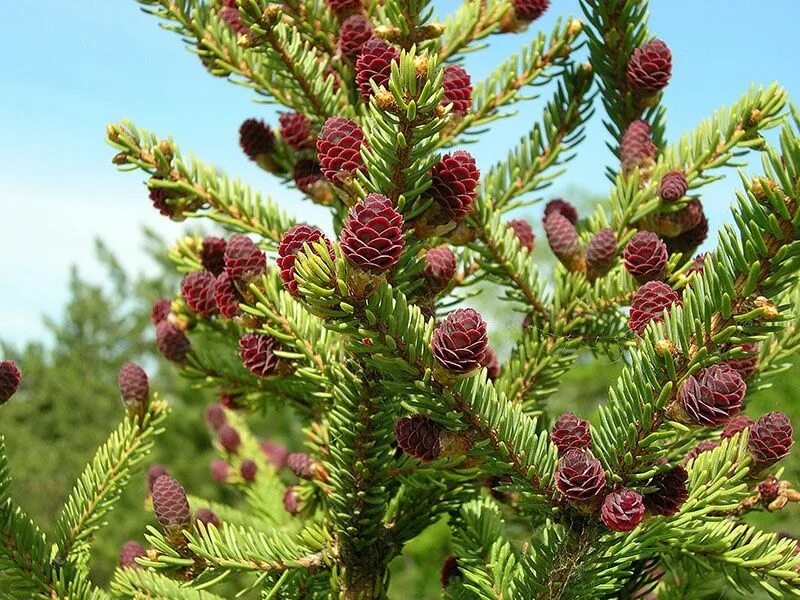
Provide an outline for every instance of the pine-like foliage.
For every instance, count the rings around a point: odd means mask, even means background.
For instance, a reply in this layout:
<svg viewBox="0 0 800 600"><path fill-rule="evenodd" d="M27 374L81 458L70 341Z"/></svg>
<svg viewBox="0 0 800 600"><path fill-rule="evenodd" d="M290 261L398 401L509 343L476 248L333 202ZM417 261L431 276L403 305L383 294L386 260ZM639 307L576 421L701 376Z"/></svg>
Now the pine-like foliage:
<svg viewBox="0 0 800 600"><path fill-rule="evenodd" d="M236 508L191 496L192 482L153 478L149 499L161 526L142 528L146 547L129 546L109 590L93 586L87 567L92 538L160 429L167 405L121 380L127 416L79 479L50 541L10 499L6 458L0 441L0 588L7 597L217 599L221 588L269 598L385 598L389 589L388 565L408 543L436 521L448 520L454 554L442 569L442 594L453 599L701 597L707 580L721 577L734 592L761 590L775 598L800 597L798 542L756 529L747 519L755 510L777 511L800 498L777 464L792 448L791 425L775 412L755 422L737 418L752 393L765 387L799 346L800 245L800 115L777 84L755 87L671 144L666 140L661 92L672 75L670 50L647 29L647 0L581 0L585 20L566 18L502 63L483 81L471 82L462 59L492 36L525 32L547 1L466 0L452 16L436 23L430 1L261 0L138 0L188 44L211 74L230 79L292 112L272 128L252 120L241 128L241 145L251 160L331 210L333 237L284 215L276 203L128 121L108 126L108 139L120 169L145 173L151 202L167 217L211 219L231 234L226 240L186 236L169 253L185 283L154 315L159 350L199 386L220 389L220 403L205 414L220 457L211 467L214 480L238 490L244 501ZM610 197L586 217L561 199L546 204L541 234L522 221L505 222L507 212L539 202L579 145L599 94L614 156ZM625 366L594 421L551 412L548 401L579 356L590 354L619 358ZM529 132L482 176L463 145L484 137L492 121L511 115L546 84L553 94ZM468 306L476 288L506 301L525 318L517 344L502 364L487 345L487 324ZM292 406L303 423L307 446L300 453L259 441L247 427L245 415L276 404ZM742 190L712 252L694 256L709 231L701 200L706 185L738 166ZM547 280L533 261L534 243L548 244L559 263ZM339 27L350 36L342 54Z"/></svg>

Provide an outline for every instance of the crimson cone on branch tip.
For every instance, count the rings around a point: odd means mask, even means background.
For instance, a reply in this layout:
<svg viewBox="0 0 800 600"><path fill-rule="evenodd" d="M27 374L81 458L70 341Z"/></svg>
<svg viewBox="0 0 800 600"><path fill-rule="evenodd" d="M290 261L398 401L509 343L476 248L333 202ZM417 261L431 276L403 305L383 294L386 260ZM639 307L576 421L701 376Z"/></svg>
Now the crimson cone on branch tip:
<svg viewBox="0 0 800 600"><path fill-rule="evenodd" d="M642 496L634 491L626 488L622 488L612 492L606 496L601 507L600 519L610 530L618 532L626 532L635 529L644 517L645 507Z"/></svg>
<svg viewBox="0 0 800 600"><path fill-rule="evenodd" d="M279 114L280 131L279 131L281 138L289 147L296 151L301 151L311 147L313 142L310 132L311 123L304 114L292 111Z"/></svg>
<svg viewBox="0 0 800 600"><path fill-rule="evenodd" d="M561 415L553 425L550 438L553 444L558 448L559 454L566 454L568 451L578 449L580 450L589 448L591 444L591 434L589 422L569 412Z"/></svg>
<svg viewBox="0 0 800 600"><path fill-rule="evenodd" d="M587 267L595 273L601 274L607 271L611 266L616 256L617 239L613 230L609 228L602 228L589 241L586 248L586 259Z"/></svg>
<svg viewBox="0 0 800 600"><path fill-rule="evenodd" d="M186 357L191 348L190 341L182 330L165 320L159 323L156 327L156 343L158 351L167 359L176 362L182 362Z"/></svg>
<svg viewBox="0 0 800 600"><path fill-rule="evenodd" d="M773 476L769 476L758 484L757 489L762 501L766 503L769 503L777 499L780 493L780 480Z"/></svg>
<svg viewBox="0 0 800 600"><path fill-rule="evenodd" d="M688 253L692 252L701 244L706 240L709 230L709 224L701 203L695 198L681 213L688 222L696 222L697 224L685 230L676 237L666 239L666 241L669 251L675 253L679 252L684 253Z"/></svg>
<svg viewBox="0 0 800 600"><path fill-rule="evenodd" d="M660 279L665 275L668 259L668 253L666 245L657 235L649 231L638 231L628 243L623 252L623 262L627 271L641 284L653 280Z"/></svg>
<svg viewBox="0 0 800 600"><path fill-rule="evenodd" d="M655 39L634 50L628 62L626 73L627 80L634 93L642 95L649 95L657 92L665 88L671 78L672 64L672 53L663 41Z"/></svg>
<svg viewBox="0 0 800 600"><path fill-rule="evenodd" d="M376 273L386 272L397 264L405 244L403 229L403 217L394 207L390 199L380 194L373 193L366 196L362 202L357 204L350 209L340 234L340 245L345 258L354 266L365 271Z"/></svg>
<svg viewBox="0 0 800 600"><path fill-rule="evenodd" d="M739 412L746 390L746 384L737 371L724 364L717 364L702 370L695 375L690 376L681 387L678 393L678 401L691 420L697 424L709 426L717 426L725 423Z"/></svg>
<svg viewBox="0 0 800 600"><path fill-rule="evenodd" d="M721 433L721 438L726 439L730 438L746 429L751 428L755 422L752 418L746 415L738 415L729 421Z"/></svg>
<svg viewBox="0 0 800 600"><path fill-rule="evenodd" d="M431 344L433 355L439 365L452 372L462 374L472 371L480 366L488 347L488 339L486 329L486 324L478 312L470 308L461 308L449 314L433 333Z"/></svg>
<svg viewBox="0 0 800 600"><path fill-rule="evenodd" d="M245 35L249 32L249 28L241 22L241 14L237 6L223 6L219 11L219 17L235 32L241 35Z"/></svg>
<svg viewBox="0 0 800 600"><path fill-rule="evenodd" d="M119 556L119 567L124 568L143 568L136 562L136 558L147 557L147 553L142 545L135 541L127 541L122 547Z"/></svg>
<svg viewBox="0 0 800 600"><path fill-rule="evenodd" d="M331 244L328 239L319 228L303 224L299 224L292 227L285 233L278 247L276 261L280 271L280 276L284 283L287 290L294 296L298 296L299 294L295 277L295 262L297 254L301 252L306 245L310 245L323 240L332 259L333 255Z"/></svg>
<svg viewBox="0 0 800 600"><path fill-rule="evenodd" d="M665 174L660 181L659 192L661 200L667 203L672 203L676 202L685 196L688 190L688 183L685 175L682 171L674 170Z"/></svg>
<svg viewBox="0 0 800 600"><path fill-rule="evenodd" d="M372 37L373 28L369 20L360 14L353 14L343 21L339 31L338 46L342 54L351 59L356 59L361 52L363 47Z"/></svg>
<svg viewBox="0 0 800 600"><path fill-rule="evenodd" d="M308 193L316 183L325 179L320 164L316 160L301 158L295 164L293 170L293 179L298 189L304 193Z"/></svg>
<svg viewBox="0 0 800 600"><path fill-rule="evenodd" d="M229 465L224 461L220 459L213 459L210 465L210 472L213 480L219 483L225 483L229 477L230 469Z"/></svg>
<svg viewBox="0 0 800 600"><path fill-rule="evenodd" d="M452 154L445 154L434 166L432 170L432 180L429 192L434 201L449 218L457 221L463 218L469 211L473 201L477 195L477 190L480 174L473 157L467 151L457 151Z"/></svg>
<svg viewBox="0 0 800 600"><path fill-rule="evenodd" d="M245 235L232 235L228 242L224 254L225 268L229 276L237 282L247 283L251 279L262 274L266 268L266 257L254 241Z"/></svg>
<svg viewBox="0 0 800 600"><path fill-rule="evenodd" d="M287 465L292 472L298 477L305 479L311 479L314 475L317 463L308 453L299 452L297 453L290 453L287 458Z"/></svg>
<svg viewBox="0 0 800 600"><path fill-rule="evenodd" d="M148 492L152 493L154 483L160 476L169 474L168 473L167 469L163 466L159 464L152 464L148 469L147 474L147 478Z"/></svg>
<svg viewBox="0 0 800 600"><path fill-rule="evenodd" d="M432 291L437 292L445 288L450 282L455 274L456 268L456 259L454 253L447 247L442 246L428 250L425 255L425 266L423 272L423 276L428 284Z"/></svg>
<svg viewBox="0 0 800 600"><path fill-rule="evenodd" d="M443 428L430 418L423 415L418 414L402 418L395 423L394 431L398 446L403 452L424 462L428 462L439 457L442 451L441 436Z"/></svg>
<svg viewBox="0 0 800 600"><path fill-rule="evenodd" d="M704 440L699 443L691 450L687 454L685 459L684 464L687 464L693 460L702 453L710 451L716 448L720 445L719 442L711 440Z"/></svg>
<svg viewBox="0 0 800 600"><path fill-rule="evenodd" d="M787 456L794 442L792 425L787 415L781 412L770 412L760 417L750 428L750 434L748 440L748 448L756 463L761 466L767 466L772 465Z"/></svg>
<svg viewBox="0 0 800 600"><path fill-rule="evenodd" d="M21 375L19 370L15 363L9 360L3 360L0 364L0 405L6 402L16 393L21 379Z"/></svg>
<svg viewBox="0 0 800 600"><path fill-rule="evenodd" d="M531 226L525 219L514 219L507 222L508 226L513 229L521 247L526 249L532 252L535 244L535 236Z"/></svg>
<svg viewBox="0 0 800 600"><path fill-rule="evenodd" d="M261 155L270 154L274 151L275 143L275 137L270 127L261 120L253 119L247 119L241 125L239 131L239 137L240 145L246 156L254 161Z"/></svg>
<svg viewBox="0 0 800 600"><path fill-rule="evenodd" d="M143 408L147 403L149 396L149 384L147 375L143 369L137 364L131 362L127 362L119 369L118 380L118 384L123 403L127 410L135 412L143 412Z"/></svg>
<svg viewBox="0 0 800 600"><path fill-rule="evenodd" d="M452 104L452 113L458 115L465 115L470 111L472 104L471 94L473 89L470 76L465 69L458 65L445 65L444 70L442 83L443 89L443 95L442 104L447 105Z"/></svg>
<svg viewBox="0 0 800 600"><path fill-rule="evenodd" d="M214 430L220 430L218 429L228 421L223 407L219 404L210 404L205 411L205 420L207 425Z"/></svg>
<svg viewBox="0 0 800 600"><path fill-rule="evenodd" d="M152 494L153 498L153 508L159 524L166 529L189 527L191 523L191 514L185 490L178 481L168 475L162 475L154 482Z"/></svg>
<svg viewBox="0 0 800 600"><path fill-rule="evenodd" d="M201 317L210 317L217 313L217 306L214 299L216 282L216 277L210 272L205 270L189 272L183 279L181 289L182 295L188 307Z"/></svg>
<svg viewBox="0 0 800 600"><path fill-rule="evenodd" d="M359 125L353 121L343 117L332 117L326 120L321 130L316 143L317 154L323 173L327 179L334 183L338 183L343 178L354 176L357 171L361 171L365 169L360 152L361 147L364 142L364 134Z"/></svg>
<svg viewBox="0 0 800 600"><path fill-rule="evenodd" d="M642 120L636 120L629 125L622 136L620 144L620 158L622 167L624 172L628 173L632 171L636 168L645 166L648 162L653 160L657 152L657 148L651 137L651 129L649 124Z"/></svg>
<svg viewBox="0 0 800 600"><path fill-rule="evenodd" d="M391 70L391 61L399 61L400 52L397 48L381 38L373 37L364 44L356 62L355 69L356 73L355 82L363 99L368 100L373 92L371 82L380 87L388 86Z"/></svg>
<svg viewBox="0 0 800 600"><path fill-rule="evenodd" d="M222 525L219 518L211 509L207 508L202 508L197 511L195 517L196 522L202 523L206 526L213 525L218 528Z"/></svg>
<svg viewBox="0 0 800 600"><path fill-rule="evenodd" d="M225 262L224 255L227 243L224 239L214 236L207 236L203 239L200 253L201 261L204 269L216 276L220 275L225 270Z"/></svg>
<svg viewBox="0 0 800 600"><path fill-rule="evenodd" d="M572 268L581 255L581 246L580 239L574 225L569 219L560 212L553 212L545 218L544 225L545 233L550 247L554 255L568 268Z"/></svg>
<svg viewBox="0 0 800 600"><path fill-rule="evenodd" d="M277 348L277 344L276 339L268 335L252 333L248 333L241 337L239 341L239 355L245 367L254 375L258 377L267 377L274 374L277 368L279 359L274 352Z"/></svg>
<svg viewBox="0 0 800 600"><path fill-rule="evenodd" d="M232 319L241 313L240 304L244 301L234 282L227 271L223 271L216 279L214 290L214 300L221 315L227 318Z"/></svg>
<svg viewBox="0 0 800 600"><path fill-rule="evenodd" d="M557 489L568 499L579 502L590 500L599 494L605 485L605 475L601 462L583 450L574 449L569 451L559 459L555 476Z"/></svg>
<svg viewBox="0 0 800 600"><path fill-rule="evenodd" d="M745 380L752 376L758 368L759 362L759 355L760 347L758 343L745 343L739 347L744 353L743 357L732 359L728 359L725 363L739 373Z"/></svg>
<svg viewBox="0 0 800 600"><path fill-rule="evenodd" d="M688 474L683 467L676 467L654 476L646 483L646 487L654 489L643 496L646 508L656 515L671 516L677 513L688 497L687 481L688 483Z"/></svg>
<svg viewBox="0 0 800 600"><path fill-rule="evenodd" d="M295 486L291 485L286 488L283 498L283 505L285 510L294 517L298 513L300 505L300 498L295 490Z"/></svg>
<svg viewBox="0 0 800 600"><path fill-rule="evenodd" d="M579 216L576 208L570 203L558 198L550 201L546 204L544 211L543 221L546 221L547 217L554 213L559 213L569 220L573 225L577 223Z"/></svg>
<svg viewBox="0 0 800 600"><path fill-rule="evenodd" d="M631 304L629 319L629 326L631 330L641 336L649 323L663 321L663 311L674 305L682 306L682 301L679 295L668 285L660 281L649 281L640 287L635 294Z"/></svg>
<svg viewBox="0 0 800 600"><path fill-rule="evenodd" d="M266 441L260 444L261 452L265 455L267 462L277 469L281 469L286 466L287 458L289 454L288 449L281 445L270 441Z"/></svg>
<svg viewBox="0 0 800 600"><path fill-rule="evenodd" d="M160 214L174 220L179 221L183 220L179 207L170 202L171 198L170 193L166 188L160 187L148 187L149 198L154 208L158 210Z"/></svg>
<svg viewBox="0 0 800 600"><path fill-rule="evenodd" d="M440 571L440 583L442 588L446 588L452 580L462 577L461 571L458 565L458 558L454 555L450 555L445 560Z"/></svg>
<svg viewBox="0 0 800 600"><path fill-rule="evenodd" d="M521 20L530 22L537 19L546 11L549 6L550 0L512 0L512 4L516 17Z"/></svg>
<svg viewBox="0 0 800 600"><path fill-rule="evenodd" d="M218 431L218 440L221 446L227 451L231 453L236 453L238 450L241 443L241 439L236 429L227 424L223 424Z"/></svg>
<svg viewBox="0 0 800 600"><path fill-rule="evenodd" d="M501 369L499 358L494 350L488 345L483 359L479 365L487 369L487 376L489 380L494 381L499 377Z"/></svg>
<svg viewBox="0 0 800 600"><path fill-rule="evenodd" d="M167 299L160 299L153 303L150 315L152 323L156 325L167 318L171 311L171 300Z"/></svg>
<svg viewBox="0 0 800 600"><path fill-rule="evenodd" d="M362 8L362 0L325 0L325 2L332 11L339 14L357 10Z"/></svg>
<svg viewBox="0 0 800 600"><path fill-rule="evenodd" d="M245 482L253 482L257 474L258 468L255 462L249 459L247 459L241 462L240 469L240 473Z"/></svg>

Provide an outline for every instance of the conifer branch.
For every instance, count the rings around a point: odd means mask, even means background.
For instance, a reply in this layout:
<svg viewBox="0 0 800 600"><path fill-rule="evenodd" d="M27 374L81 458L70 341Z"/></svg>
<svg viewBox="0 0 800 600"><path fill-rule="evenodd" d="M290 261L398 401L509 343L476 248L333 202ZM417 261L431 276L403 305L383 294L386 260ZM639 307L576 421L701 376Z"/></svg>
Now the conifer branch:
<svg viewBox="0 0 800 600"><path fill-rule="evenodd" d="M122 568L116 570L111 586L115 597L129 598L139 600L162 600L168 598L172 600L223 600L220 596L204 590L195 589L158 573L142 569Z"/></svg>
<svg viewBox="0 0 800 600"><path fill-rule="evenodd" d="M503 18L511 8L511 4L505 0L469 0L462 3L458 10L447 19L441 39L441 46L439 50L439 60L443 62L453 59L456 55L476 51L481 47L474 44L492 34L498 32Z"/></svg>

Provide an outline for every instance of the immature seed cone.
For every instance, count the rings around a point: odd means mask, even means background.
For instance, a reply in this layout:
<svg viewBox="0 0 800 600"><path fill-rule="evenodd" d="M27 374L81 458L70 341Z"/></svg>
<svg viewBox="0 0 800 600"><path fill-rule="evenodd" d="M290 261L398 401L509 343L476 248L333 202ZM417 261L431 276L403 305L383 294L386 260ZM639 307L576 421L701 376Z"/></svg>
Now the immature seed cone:
<svg viewBox="0 0 800 600"><path fill-rule="evenodd" d="M281 469L286 466L287 458L289 454L288 449L281 445L270 441L264 441L260 446L262 452L265 456L268 463L277 469Z"/></svg>
<svg viewBox="0 0 800 600"><path fill-rule="evenodd" d="M152 323L156 325L167 318L171 311L171 300L167 299L160 299L153 303L150 315Z"/></svg>
<svg viewBox="0 0 800 600"><path fill-rule="evenodd" d="M354 14L344 20L339 30L338 46L342 54L351 59L356 59L361 52L363 47L372 37L373 29L370 21L360 14Z"/></svg>
<svg viewBox="0 0 800 600"><path fill-rule="evenodd" d="M543 220L544 222L552 213L560 213L574 225L580 219L576 208L570 203L558 198L550 201L545 205Z"/></svg>
<svg viewBox="0 0 800 600"><path fill-rule="evenodd" d="M690 377L681 387L678 393L678 401L691 420L698 424L708 426L717 426L725 423L739 412L746 390L745 382L738 373L728 366L723 364L717 364L702 370L696 375Z"/></svg>
<svg viewBox="0 0 800 600"><path fill-rule="evenodd" d="M163 465L157 464L153 464L148 468L147 475L147 480L148 492L151 493L156 480L163 475L167 475L168 473L167 469Z"/></svg>
<svg viewBox="0 0 800 600"><path fill-rule="evenodd" d="M495 351L488 345L483 359L479 365L487 369L487 377L492 381L496 380L499 377L501 369L501 365L498 357Z"/></svg>
<svg viewBox="0 0 800 600"><path fill-rule="evenodd" d="M688 474L683 467L676 467L652 477L645 485L649 488L655 488L651 492L644 494L643 498L646 507L652 514L667 516L672 516L677 513L688 497L687 481L688 483Z"/></svg>
<svg viewBox="0 0 800 600"><path fill-rule="evenodd" d="M375 273L382 273L392 268L397 264L405 244L405 237L403 231L403 217L394 207L390 199L380 194L373 193L366 196L362 202L357 204L350 209L340 234L340 244L342 252L350 264L364 271Z"/></svg>
<svg viewBox="0 0 800 600"><path fill-rule="evenodd" d="M693 460L702 453L710 451L716 448L720 445L719 442L711 440L705 440L700 442L691 450L687 454L684 461L685 465Z"/></svg>
<svg viewBox="0 0 800 600"><path fill-rule="evenodd" d="M0 405L8 401L17 391L21 378L20 372L15 363L9 360L3 360L0 364Z"/></svg>
<svg viewBox="0 0 800 600"><path fill-rule="evenodd" d="M147 557L147 553L142 545L135 541L127 541L122 547L119 556L119 567L124 568L133 568L138 569L143 567L136 562L136 558L143 557Z"/></svg>
<svg viewBox="0 0 800 600"><path fill-rule="evenodd" d="M748 379L755 373L758 368L759 362L759 355L760 347L758 343L747 343L740 346L745 355L740 358L726 360L725 363L739 373L744 380Z"/></svg>
<svg viewBox="0 0 800 600"><path fill-rule="evenodd" d="M325 2L332 12L339 14L345 14L351 11L361 10L362 6L362 0L325 0Z"/></svg>
<svg viewBox="0 0 800 600"><path fill-rule="evenodd" d="M295 490L295 486L291 485L287 487L283 497L283 505L285 510L294 517L299 512L300 504L300 498Z"/></svg>
<svg viewBox="0 0 800 600"><path fill-rule="evenodd" d="M631 531L637 527L644 516L645 508L642 496L634 491L626 488L622 488L612 492L605 497L601 508L600 519L611 531L624 532Z"/></svg>
<svg viewBox="0 0 800 600"><path fill-rule="evenodd" d="M660 181L659 194L662 201L666 203L672 203L676 202L685 196L688 190L688 183L685 174L679 170L674 170L665 174Z"/></svg>
<svg viewBox="0 0 800 600"><path fill-rule="evenodd" d="M317 466L317 462L307 453L299 452L289 454L287 458L287 465L292 472L298 477L305 479L310 479L314 477Z"/></svg>
<svg viewBox="0 0 800 600"><path fill-rule="evenodd" d="M571 450L583 450L589 448L591 444L591 434L589 422L569 412L561 415L553 425L551 433L551 441L558 449L560 455L564 455Z"/></svg>
<svg viewBox="0 0 800 600"><path fill-rule="evenodd" d="M214 300L221 315L227 318L231 319L241 314L240 305L244 300L227 271L223 271L216 279L214 290Z"/></svg>
<svg viewBox="0 0 800 600"><path fill-rule="evenodd" d="M149 386L147 374L139 365L131 362L126 362L120 369L118 376L118 384L122 399L123 404L128 412L136 414L143 414L149 397Z"/></svg>
<svg viewBox="0 0 800 600"><path fill-rule="evenodd" d="M254 481L257 474L258 468L255 462L249 459L245 459L247 460L243 460L240 466L240 473L244 481L250 483Z"/></svg>
<svg viewBox="0 0 800 600"><path fill-rule="evenodd" d="M728 439L741 432L752 427L755 423L754 419L746 415L739 415L731 419L730 419L721 433L721 439Z"/></svg>
<svg viewBox="0 0 800 600"><path fill-rule="evenodd" d="M218 528L222 525L219 518L211 509L207 508L202 508L196 511L195 517L195 521L203 524L207 527L213 525Z"/></svg>
<svg viewBox="0 0 800 600"><path fill-rule="evenodd" d="M159 323L156 327L156 343L158 351L166 358L174 362L182 362L186 357L191 348L190 341L182 330L176 327L166 320Z"/></svg>
<svg viewBox="0 0 800 600"><path fill-rule="evenodd" d="M275 144L275 137L270 127L261 120L253 119L246 119L239 128L240 145L245 154L251 160L256 161L259 156L271 154L274 150Z"/></svg>
<svg viewBox="0 0 800 600"><path fill-rule="evenodd" d="M324 123L316 143L317 154L323 173L327 179L336 184L349 177L353 177L356 172L365 170L360 150L365 138L363 132L357 123L343 117L331 117Z"/></svg>
<svg viewBox="0 0 800 600"><path fill-rule="evenodd" d="M392 61L399 61L400 54L398 49L385 40L373 36L364 44L356 62L355 69L356 73L355 82L359 89L361 97L367 102L373 93L371 81L379 87L388 87Z"/></svg>
<svg viewBox="0 0 800 600"><path fill-rule="evenodd" d="M611 266L616 256L617 239L613 230L609 228L603 228L594 235L587 244L585 257L587 266L590 271L595 274L604 274Z"/></svg>
<svg viewBox="0 0 800 600"><path fill-rule="evenodd" d="M701 203L698 200L694 200L678 214L683 218L685 230L676 237L666 239L667 246L670 252L675 253L680 252L686 254L693 252L696 248L706 240L709 230L709 225ZM688 226L692 223L696 223L696 225Z"/></svg>
<svg viewBox="0 0 800 600"><path fill-rule="evenodd" d="M672 65L672 56L670 50L663 41L655 39L634 50L628 62L626 76L629 84L634 93L641 95L650 95L659 91L666 87L671 77Z"/></svg>
<svg viewBox="0 0 800 600"><path fill-rule="evenodd" d="M768 504L777 499L780 494L780 480L773 476L769 476L758 484L757 489L762 502Z"/></svg>
<svg viewBox="0 0 800 600"><path fill-rule="evenodd" d="M278 248L277 264L280 270L280 275L288 291L295 296L299 295L295 278L295 262L297 254L301 252L306 244L310 245L323 240L333 258L332 248L328 239L319 228L303 224L299 224L292 227L285 233Z"/></svg>
<svg viewBox="0 0 800 600"><path fill-rule="evenodd" d="M432 181L429 192L433 199L445 215L455 221L461 220L468 212L477 194L477 190L480 174L473 157L467 151L456 151L451 155L446 153L432 169Z"/></svg>
<svg viewBox="0 0 800 600"><path fill-rule="evenodd" d="M203 239L200 253L201 261L205 270L206 270L217 276L224 271L225 267L224 254L227 243L224 239L213 236L207 236Z"/></svg>
<svg viewBox="0 0 800 600"><path fill-rule="evenodd" d="M273 353L277 348L277 344L276 339L268 335L252 333L247 333L239 339L239 355L245 367L254 375L258 377L267 377L273 375L277 369L279 358Z"/></svg>
<svg viewBox="0 0 800 600"><path fill-rule="evenodd" d="M316 160L301 158L295 164L293 170L293 177L295 184L300 191L307 194L312 191L314 185L321 181L325 180L320 164Z"/></svg>
<svg viewBox="0 0 800 600"><path fill-rule="evenodd" d="M204 270L190 272L183 278L181 291L182 295L188 307L195 312L198 316L207 318L213 316L218 312L216 303L214 299L216 283L216 278L211 272Z"/></svg>
<svg viewBox="0 0 800 600"><path fill-rule="evenodd" d="M237 410L243 407L240 401L243 394L226 393L223 389L222 392L219 396L219 401L222 406L230 410Z"/></svg>
<svg viewBox="0 0 800 600"><path fill-rule="evenodd" d="M661 322L663 318L663 311L674 305L682 306L682 301L679 295L668 285L659 281L650 281L641 286L636 292L632 301L629 316L629 328L639 335L643 335L645 329L650 322Z"/></svg>
<svg viewBox="0 0 800 600"><path fill-rule="evenodd" d="M289 147L298 152L312 147L313 141L311 137L310 130L311 125L308 119L303 114L296 112L286 112L279 115L280 130L279 131L281 138Z"/></svg>
<svg viewBox="0 0 800 600"><path fill-rule="evenodd" d="M582 251L580 240L575 227L569 219L559 212L553 212L545 218L544 225L545 233L550 247L556 258L570 270L576 269L580 262Z"/></svg>
<svg viewBox="0 0 800 600"><path fill-rule="evenodd" d="M549 6L550 0L512 0L512 4L516 17L521 20L529 22L537 19L546 11Z"/></svg>
<svg viewBox="0 0 800 600"><path fill-rule="evenodd" d="M219 17L235 32L240 35L246 35L250 29L241 22L241 15L238 7L228 6L222 6L219 11Z"/></svg>
<svg viewBox="0 0 800 600"><path fill-rule="evenodd" d="M533 252L535 243L535 236L531 226L525 219L514 219L507 222L507 225L513 229L521 247Z"/></svg>
<svg viewBox="0 0 800 600"><path fill-rule="evenodd" d="M465 69L458 65L445 65L442 83L444 93L442 101L444 105L452 104L452 113L461 116L465 115L470 111L472 104L471 94L473 90L470 76Z"/></svg>
<svg viewBox="0 0 800 600"><path fill-rule="evenodd" d="M443 428L430 418L419 413L408 417L401 418L395 423L394 430L398 446L403 452L424 462L428 462L437 459L442 452L441 435Z"/></svg>
<svg viewBox="0 0 800 600"><path fill-rule="evenodd" d="M259 249L255 242L246 236L237 234L232 236L228 242L224 254L225 268L229 276L236 282L247 283L252 279L262 274L266 268L266 258L264 252Z"/></svg>
<svg viewBox="0 0 800 600"><path fill-rule="evenodd" d="M238 450L241 443L241 439L236 429L227 424L223 424L218 431L218 440L221 446L227 451L231 453L236 453Z"/></svg>
<svg viewBox="0 0 800 600"><path fill-rule="evenodd" d="M152 492L153 500L153 507L156 518L161 526L166 529L182 529L191 526L191 514L186 492L179 482L168 475L162 475L155 481Z"/></svg>
<svg viewBox="0 0 800 600"><path fill-rule="evenodd" d="M623 262L627 271L641 284L649 281L663 278L666 271L668 259L668 252L665 243L655 234L649 231L638 231L623 250Z"/></svg>
<svg viewBox="0 0 800 600"><path fill-rule="evenodd" d="M620 156L623 172L628 173L632 172L637 167L641 169L652 162L657 152L657 148L651 137L649 124L642 120L632 121L622 136L620 144Z"/></svg>
<svg viewBox="0 0 800 600"><path fill-rule="evenodd" d="M454 373L465 374L479 367L487 350L488 344L486 329L486 324L478 312L470 308L461 308L449 314L433 333L431 344L433 355L439 365Z"/></svg>
<svg viewBox="0 0 800 600"><path fill-rule="evenodd" d="M159 187L149 187L148 192L149 198L153 206L161 215L169 218L175 221L183 221L185 217L182 214L180 207L173 203L169 202L172 198L169 191L165 188Z"/></svg>
<svg viewBox="0 0 800 600"><path fill-rule="evenodd" d="M449 284L455 274L456 268L456 259L454 254L448 247L440 246L427 251L425 255L425 266L423 272L423 276L429 287L434 293L442 290Z"/></svg>
<svg viewBox="0 0 800 600"><path fill-rule="evenodd" d="M771 412L762 416L751 426L748 441L748 447L757 464L761 466L770 466L787 456L794 442L792 425L787 415L781 412Z"/></svg>
<svg viewBox="0 0 800 600"><path fill-rule="evenodd" d="M210 464L210 471L212 479L216 482L221 483L225 483L228 479L230 472L230 466L224 461L220 459L214 459Z"/></svg>
<svg viewBox="0 0 800 600"><path fill-rule="evenodd" d="M205 420L207 425L214 430L218 430L227 423L227 418L223 407L219 404L210 404L205 411Z"/></svg>
<svg viewBox="0 0 800 600"><path fill-rule="evenodd" d="M602 465L598 460L582 450L572 449L559 459L555 476L557 489L568 499L578 502L586 502L599 494L605 485L605 475Z"/></svg>

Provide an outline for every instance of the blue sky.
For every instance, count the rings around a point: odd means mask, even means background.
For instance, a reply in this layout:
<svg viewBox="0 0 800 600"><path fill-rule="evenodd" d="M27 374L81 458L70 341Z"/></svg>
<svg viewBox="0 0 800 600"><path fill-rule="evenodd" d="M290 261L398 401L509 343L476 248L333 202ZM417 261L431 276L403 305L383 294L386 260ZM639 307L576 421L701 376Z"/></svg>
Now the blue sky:
<svg viewBox="0 0 800 600"><path fill-rule="evenodd" d="M113 152L104 143L104 124L125 117L161 135L172 134L185 153L189 151L262 189L297 214L324 225L325 214L300 200L246 160L237 147L237 128L243 119L256 116L273 119L275 108L253 103L251 92L207 74L195 56L184 49L178 37L159 28L155 19L141 12L134 0L1 0L0 47L5 58L0 96L0 203L4 225L0 245L0 281L4 282L0 303L0 338L17 342L42 337L41 314L56 314L66 298L69 264L77 263L85 275L97 280L101 273L93 258L93 240L100 235L131 271L153 268L141 251L141 225L151 225L171 240L182 228L158 216L148 203L140 174L117 173L109 162ZM800 99L800 69L797 64L796 24L800 18L800 1L770 0L759 3L756 16L752 0L653 0L649 29L668 43L674 54L674 77L664 96L669 109L668 136L673 141L722 104L734 102L752 83L782 82L794 99ZM554 196L576 187L602 195L610 187L602 172L609 158L598 113L569 171L551 188ZM468 57L466 65L475 80L482 78L500 60L527 42L539 28L550 31L558 15L580 15L578 0L552 0L550 11L525 34L491 38L491 47ZM495 133L471 149L484 169L496 161L536 119L547 94L541 100L524 104L516 117L496 124ZM703 198L714 226L725 220L737 178L733 172L727 181L713 185ZM436 5L445 12L459 5L453 0L440 0Z"/></svg>

